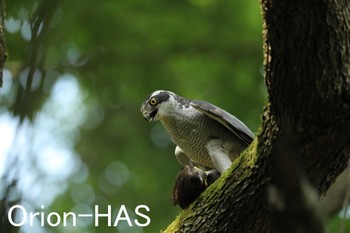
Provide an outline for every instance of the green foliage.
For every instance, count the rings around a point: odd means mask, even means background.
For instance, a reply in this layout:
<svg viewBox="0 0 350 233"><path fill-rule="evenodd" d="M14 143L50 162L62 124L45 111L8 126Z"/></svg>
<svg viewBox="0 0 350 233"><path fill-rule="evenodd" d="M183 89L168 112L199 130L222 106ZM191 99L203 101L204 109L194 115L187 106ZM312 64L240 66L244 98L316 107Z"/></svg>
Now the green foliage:
<svg viewBox="0 0 350 233"><path fill-rule="evenodd" d="M327 232L331 233L335 233L342 232L338 229L342 229L344 233L345 232L349 232L350 230L350 221L348 217L345 219L338 216L336 216L329 220L329 221L327 224Z"/></svg>
<svg viewBox="0 0 350 233"><path fill-rule="evenodd" d="M70 145L78 160L75 170L65 179L61 181L62 190L49 204L48 210L60 212L75 210L83 206L92 207L96 204L102 207L110 205L116 208L123 204L132 209L141 204L149 206L151 223L143 232L158 232L166 227L180 210L170 205L170 195L173 183L180 166L173 155L174 148L167 135L159 124L152 125L144 121L139 111L140 105L149 93L157 89L168 89L186 97L207 100L229 111L241 119L255 132L258 128L260 116L266 98L261 71L262 65L261 20L258 2L239 0L203 0L171 1L149 0L107 1L99 2L90 0L74 1L26 1L12 0L7 2L7 46L9 57L6 67L12 74L12 80L6 79L4 85L12 85L6 96L2 96L2 112L11 112L15 117L19 115L24 119L30 118L34 126L40 123L39 115L48 114L51 120L60 123L50 132L52 137L62 131L64 146ZM62 90L56 85L68 75L79 82L81 100L64 119L57 116L66 108L48 105L53 92L67 95L67 90ZM22 82L21 72L28 67L38 68L42 73L37 86L27 89ZM80 229L49 228L47 232L116 232L115 228L102 226L96 229L92 223ZM28 35L35 25L35 20L41 14L47 14L40 23L48 24L47 30L37 37ZM68 125L73 121L77 121L72 129L64 131L62 125ZM35 171L43 169L34 161L31 168ZM37 183L43 182L45 176L38 172ZM119 232L137 232L134 228L128 231L118 227ZM26 91L24 103L18 95ZM28 157L35 161L35 152L27 152L34 154ZM28 194L28 190L22 193L23 200ZM33 60L33 53L39 56ZM37 49L32 45L39 43ZM49 195L42 191L41 195Z"/></svg>

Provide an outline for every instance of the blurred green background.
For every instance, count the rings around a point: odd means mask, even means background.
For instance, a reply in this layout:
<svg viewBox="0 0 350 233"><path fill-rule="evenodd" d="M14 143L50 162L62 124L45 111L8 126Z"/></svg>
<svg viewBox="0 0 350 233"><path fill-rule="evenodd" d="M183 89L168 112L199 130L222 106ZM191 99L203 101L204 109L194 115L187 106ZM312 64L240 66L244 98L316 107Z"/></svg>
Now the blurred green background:
<svg viewBox="0 0 350 233"><path fill-rule="evenodd" d="M96 204L106 213L108 204L112 206L113 217L117 214L120 206L126 205L130 218L145 222L133 212L138 205L148 205L150 212L142 211L152 219L148 227L127 226L127 221L120 221L117 227L108 227L106 219L101 221L99 227L95 227L93 219L78 220L77 227L59 227L40 226L40 218L36 219L33 226L23 226L20 232L87 232L158 232L169 224L181 210L177 207L173 207L170 201L172 186L180 167L174 156L174 146L160 123L152 124L144 121L139 110L141 104L152 91L159 89L169 89L185 97L207 100L231 112L247 124L253 132L257 131L263 107L267 98L263 78L262 22L258 1L234 0L191 0L169 1L151 0L61 1L7 0L5 26L8 57L4 72L4 82L0 98L0 128L2 133L0 148L0 171L2 175L1 199L13 203L19 202L31 211L39 211L43 213L58 212L92 213Z"/></svg>

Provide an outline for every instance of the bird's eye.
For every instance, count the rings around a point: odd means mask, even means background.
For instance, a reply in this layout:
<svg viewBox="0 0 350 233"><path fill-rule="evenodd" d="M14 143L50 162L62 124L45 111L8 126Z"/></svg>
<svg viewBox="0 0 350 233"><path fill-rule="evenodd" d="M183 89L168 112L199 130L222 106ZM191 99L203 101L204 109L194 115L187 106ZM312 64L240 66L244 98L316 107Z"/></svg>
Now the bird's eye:
<svg viewBox="0 0 350 233"><path fill-rule="evenodd" d="M157 100L154 98L152 98L149 102L151 106L153 106L157 104Z"/></svg>

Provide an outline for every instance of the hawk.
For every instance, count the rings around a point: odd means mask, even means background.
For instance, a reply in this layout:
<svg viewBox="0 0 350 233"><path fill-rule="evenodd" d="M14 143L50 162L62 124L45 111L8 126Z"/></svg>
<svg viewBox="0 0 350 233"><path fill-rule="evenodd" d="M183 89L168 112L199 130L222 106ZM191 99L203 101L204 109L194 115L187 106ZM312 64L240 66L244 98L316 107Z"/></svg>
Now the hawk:
<svg viewBox="0 0 350 233"><path fill-rule="evenodd" d="M170 135L173 141L176 145L175 154L178 161L183 167L189 166L191 167L196 166L205 171L215 169L221 173L225 172L231 165L233 160L252 142L255 136L248 127L237 118L226 111L206 101L188 99L166 90L157 90L150 94L141 106L141 111L145 119L152 122L160 121Z"/></svg>

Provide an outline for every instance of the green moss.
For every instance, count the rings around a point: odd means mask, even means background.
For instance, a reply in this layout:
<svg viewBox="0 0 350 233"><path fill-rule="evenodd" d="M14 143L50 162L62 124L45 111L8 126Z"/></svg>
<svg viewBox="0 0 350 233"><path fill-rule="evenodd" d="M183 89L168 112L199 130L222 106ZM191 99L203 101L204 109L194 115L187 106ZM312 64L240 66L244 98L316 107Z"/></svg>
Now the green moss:
<svg viewBox="0 0 350 233"><path fill-rule="evenodd" d="M256 166L257 158L258 158L257 151L258 140L256 138L252 143L233 163L230 169L226 172L215 182L204 191L190 207L181 212L173 222L168 226L166 230L161 232L167 233L171 233L176 232L184 219L186 219L192 216L194 212L193 213L192 209L203 203L210 203L207 201L213 199L222 192L225 192L225 185L227 185L227 180L233 177L239 182L250 174L253 167Z"/></svg>
<svg viewBox="0 0 350 233"><path fill-rule="evenodd" d="M160 232L165 233L172 233L176 232L176 229L177 231L179 224L180 226L181 221L184 217L185 215L185 211L184 211L179 214L181 215L178 215L176 219L163 231Z"/></svg>
<svg viewBox="0 0 350 233"><path fill-rule="evenodd" d="M257 165L256 164L258 157L257 149L258 145L258 138L256 138L250 145L242 154L241 157L245 159L244 164L246 168L252 168Z"/></svg>

